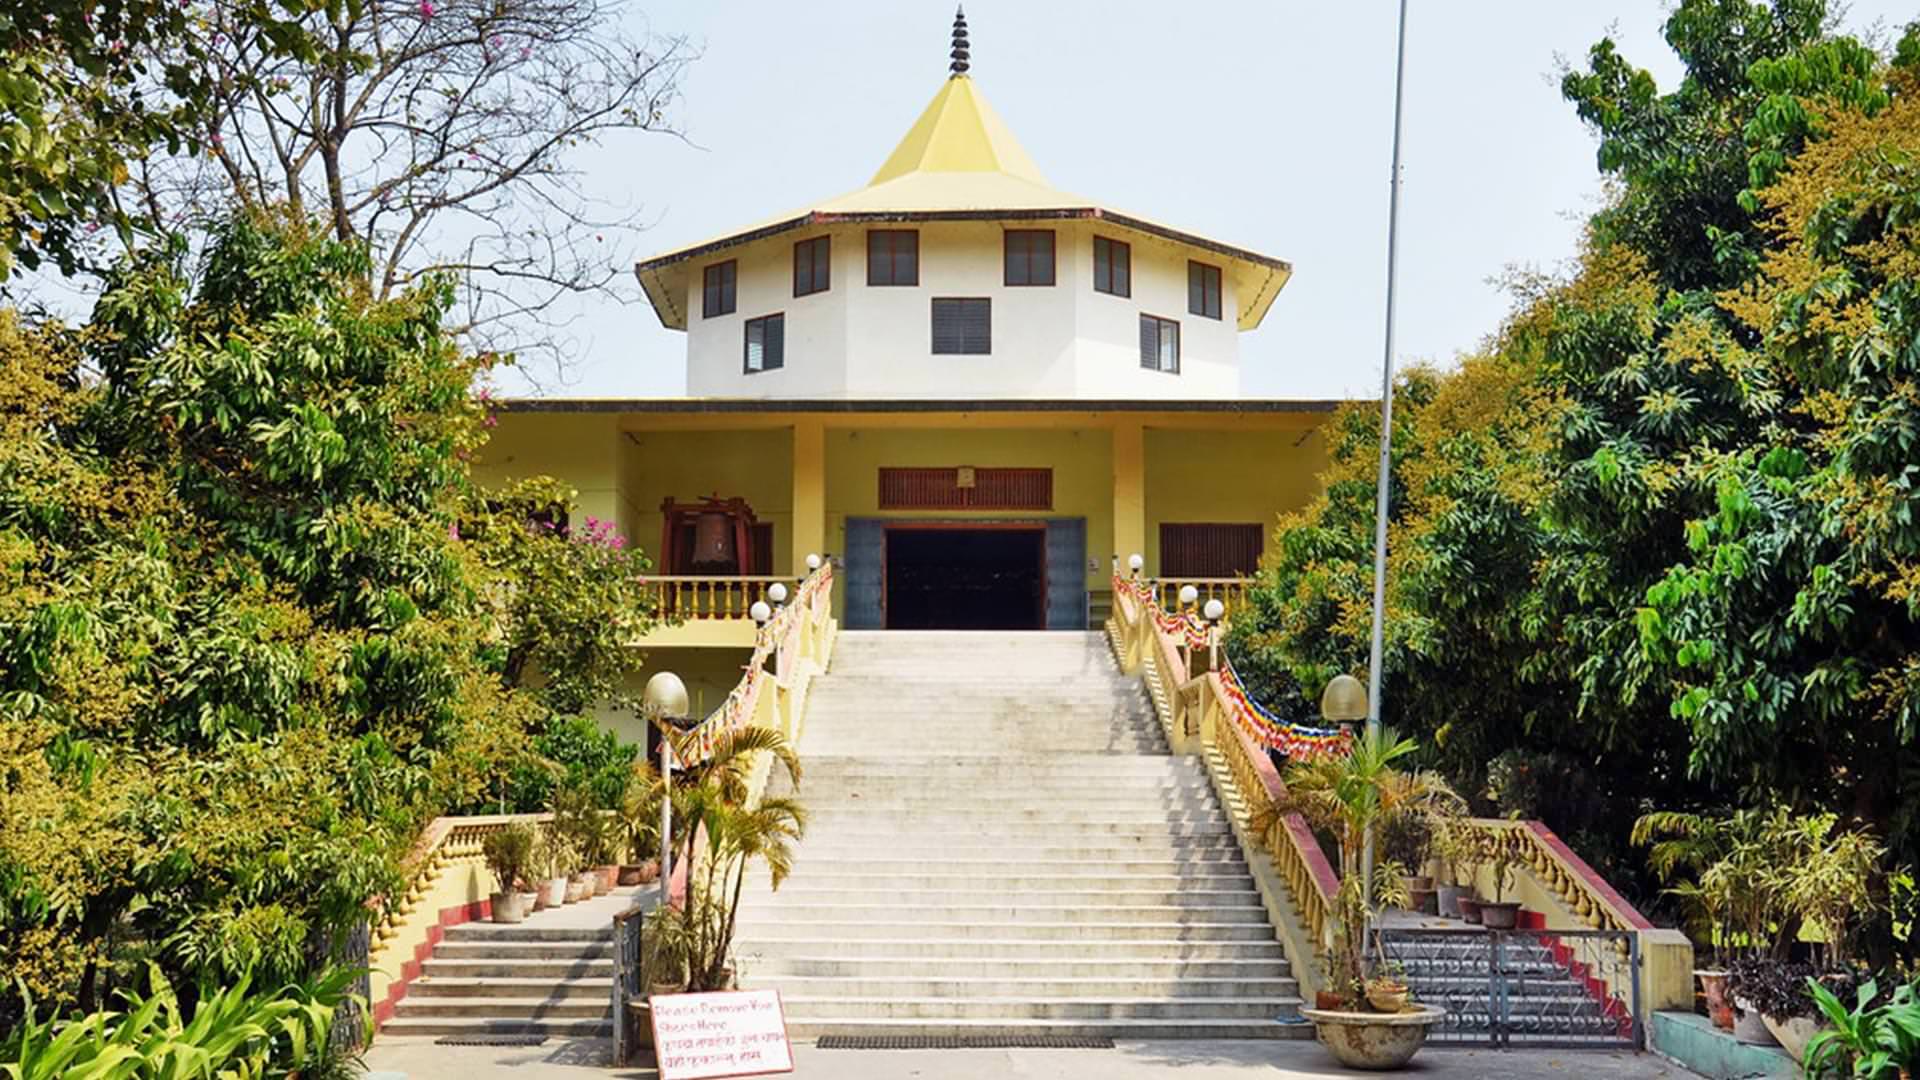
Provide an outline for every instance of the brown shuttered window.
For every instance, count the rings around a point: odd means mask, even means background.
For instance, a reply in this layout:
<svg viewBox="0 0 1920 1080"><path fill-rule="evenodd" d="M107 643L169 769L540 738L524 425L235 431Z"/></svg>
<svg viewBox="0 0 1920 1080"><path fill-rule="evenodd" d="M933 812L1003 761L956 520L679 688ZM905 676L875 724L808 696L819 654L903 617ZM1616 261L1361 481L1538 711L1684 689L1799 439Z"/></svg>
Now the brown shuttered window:
<svg viewBox="0 0 1920 1080"><path fill-rule="evenodd" d="M1055 256L1054 233L1050 230L1006 230L1005 235L1005 268L1004 283L1008 286L1050 286L1055 284Z"/></svg>
<svg viewBox="0 0 1920 1080"><path fill-rule="evenodd" d="M798 297L825 291L830 287L830 238L824 236L799 242L794 245L794 281L793 296Z"/></svg>
<svg viewBox="0 0 1920 1080"><path fill-rule="evenodd" d="M1140 318L1140 344L1141 364L1145 369L1178 374L1180 369L1180 324L1176 321L1143 314Z"/></svg>
<svg viewBox="0 0 1920 1080"><path fill-rule="evenodd" d="M1095 291L1122 297L1130 297L1130 245L1103 237L1095 237L1093 241L1094 265L1094 279L1093 284Z"/></svg>
<svg viewBox="0 0 1920 1080"><path fill-rule="evenodd" d="M1259 524L1222 523L1163 523L1160 527L1160 573L1162 577L1181 578L1229 578L1253 574L1257 570L1263 547L1263 529Z"/></svg>
<svg viewBox="0 0 1920 1080"><path fill-rule="evenodd" d="M991 301L987 298L933 298L932 306L931 352L936 355L985 355L991 353Z"/></svg>
<svg viewBox="0 0 1920 1080"><path fill-rule="evenodd" d="M706 318L733 313L736 309L737 263L733 259L705 267L703 278L703 297L702 316Z"/></svg>
<svg viewBox="0 0 1920 1080"><path fill-rule="evenodd" d="M918 284L918 233L914 230L872 230L867 233L868 263L867 285L872 286L913 286Z"/></svg>
<svg viewBox="0 0 1920 1080"><path fill-rule="evenodd" d="M883 510L1052 510L1052 472L1051 468L884 467L879 470L879 508Z"/></svg>
<svg viewBox="0 0 1920 1080"><path fill-rule="evenodd" d="M1217 267L1197 262L1189 262L1189 313L1215 319L1222 318L1221 270Z"/></svg>

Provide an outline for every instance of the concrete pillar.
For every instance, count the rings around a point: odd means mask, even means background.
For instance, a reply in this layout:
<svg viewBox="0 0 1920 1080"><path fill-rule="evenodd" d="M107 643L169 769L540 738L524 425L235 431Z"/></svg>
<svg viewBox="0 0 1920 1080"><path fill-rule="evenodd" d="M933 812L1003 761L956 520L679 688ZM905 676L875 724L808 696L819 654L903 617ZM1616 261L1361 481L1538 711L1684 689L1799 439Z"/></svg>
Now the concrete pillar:
<svg viewBox="0 0 1920 1080"><path fill-rule="evenodd" d="M805 561L807 554L826 554L826 483L824 425L820 418L803 415L796 418L793 429L792 476L792 497L793 519L790 573L797 577L806 574Z"/></svg>
<svg viewBox="0 0 1920 1080"><path fill-rule="evenodd" d="M1122 417L1116 422L1112 436L1114 546L1112 553L1119 557L1121 575L1127 574L1127 558L1133 554L1147 555L1144 432L1141 423ZM1146 572L1151 573L1155 568L1148 565Z"/></svg>

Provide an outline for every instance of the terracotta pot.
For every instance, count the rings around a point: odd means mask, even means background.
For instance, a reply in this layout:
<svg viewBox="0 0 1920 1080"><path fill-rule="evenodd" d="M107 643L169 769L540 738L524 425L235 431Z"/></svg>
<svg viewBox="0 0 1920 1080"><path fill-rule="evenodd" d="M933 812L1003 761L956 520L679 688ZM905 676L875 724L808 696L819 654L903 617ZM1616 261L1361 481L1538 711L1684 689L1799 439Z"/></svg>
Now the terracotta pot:
<svg viewBox="0 0 1920 1080"><path fill-rule="evenodd" d="M572 904L593 896L594 880L593 875L588 872L579 872L568 878L564 894L564 903Z"/></svg>
<svg viewBox="0 0 1920 1080"><path fill-rule="evenodd" d="M1520 906L1518 902L1482 902L1478 904L1481 924L1490 929L1512 930L1517 925Z"/></svg>
<svg viewBox="0 0 1920 1080"><path fill-rule="evenodd" d="M1735 1003L1737 1011L1733 1033L1736 1041L1747 1045L1766 1046L1779 1045L1758 1011L1742 1000L1736 999Z"/></svg>
<svg viewBox="0 0 1920 1080"><path fill-rule="evenodd" d="M620 868L617 864L605 864L593 868L595 895L606 895L616 886Z"/></svg>
<svg viewBox="0 0 1920 1080"><path fill-rule="evenodd" d="M1368 1002L1376 1010L1383 1013L1400 1013L1405 1011L1410 1001L1410 990L1404 983L1385 984L1377 981L1366 987L1366 995Z"/></svg>
<svg viewBox="0 0 1920 1080"><path fill-rule="evenodd" d="M1731 1031L1735 1023L1734 1011L1726 993L1728 972L1721 970L1697 970L1693 973L1700 981L1705 999L1709 1018L1716 1027Z"/></svg>
<svg viewBox="0 0 1920 1080"><path fill-rule="evenodd" d="M559 907L565 903L568 884L567 877L554 877L541 881L539 889L539 899L536 907L540 909Z"/></svg>
<svg viewBox="0 0 1920 1080"><path fill-rule="evenodd" d="M1302 1010L1302 1014L1314 1023L1317 1040L1342 1064L1352 1068L1371 1070L1397 1069L1405 1065L1425 1042L1429 1026L1443 1020L1447 1012L1431 1005L1414 1005L1408 1011L1395 1014L1320 1010Z"/></svg>
<svg viewBox="0 0 1920 1080"><path fill-rule="evenodd" d="M493 893L490 898L490 911L492 921L496 923L511 924L522 922L532 910L534 897L530 894L515 892Z"/></svg>
<svg viewBox="0 0 1920 1080"><path fill-rule="evenodd" d="M618 867L616 884L620 886L635 886L642 883L641 877L643 868L641 864L623 864Z"/></svg>
<svg viewBox="0 0 1920 1080"><path fill-rule="evenodd" d="M1409 892L1410 900L1409 910L1413 912L1430 915L1438 914L1438 895L1436 891L1431 889L1414 889Z"/></svg>
<svg viewBox="0 0 1920 1080"><path fill-rule="evenodd" d="M1459 900L1464 891L1460 886L1442 883L1437 889L1437 900L1438 914L1442 917L1457 919L1461 917Z"/></svg>
<svg viewBox="0 0 1920 1080"><path fill-rule="evenodd" d="M660 865L658 859L648 859L641 864L640 884L651 884L659 880L660 874Z"/></svg>
<svg viewBox="0 0 1920 1080"><path fill-rule="evenodd" d="M1472 924L1479 924L1481 920L1481 902L1476 898L1463 894L1457 898L1457 905L1462 919L1466 922Z"/></svg>
<svg viewBox="0 0 1920 1080"><path fill-rule="evenodd" d="M1410 892L1430 891L1434 889L1434 878L1429 875L1410 875L1404 879Z"/></svg>
<svg viewBox="0 0 1920 1080"><path fill-rule="evenodd" d="M1315 993L1316 1008L1325 1011L1339 1011L1345 1008L1347 1004L1346 1000L1340 994L1330 991L1320 990Z"/></svg>
<svg viewBox="0 0 1920 1080"><path fill-rule="evenodd" d="M664 996L685 992L685 983L650 983L649 988L649 997Z"/></svg>

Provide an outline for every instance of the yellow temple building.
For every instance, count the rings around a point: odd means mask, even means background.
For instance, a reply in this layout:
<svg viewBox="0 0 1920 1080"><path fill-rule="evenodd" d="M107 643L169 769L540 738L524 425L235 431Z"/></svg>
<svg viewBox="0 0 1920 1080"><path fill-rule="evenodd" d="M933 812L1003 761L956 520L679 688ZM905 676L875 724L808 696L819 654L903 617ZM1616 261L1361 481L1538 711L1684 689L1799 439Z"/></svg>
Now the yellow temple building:
<svg viewBox="0 0 1920 1080"><path fill-rule="evenodd" d="M1151 578L1226 581L1253 571L1276 515L1305 504L1326 453L1317 429L1336 403L1242 397L1239 336L1259 329L1292 273L1290 263L1052 188L956 56L952 73L864 187L638 262L635 273L662 325L686 333L686 398L537 398L508 402L480 470L487 481L549 473L581 490L581 512L610 520L654 558L665 609L679 621L648 638L703 696L731 686L753 631L748 608L772 582L798 580L810 554L835 560L835 614L844 628L1098 629L1110 609L1112 569L1137 553Z"/></svg>

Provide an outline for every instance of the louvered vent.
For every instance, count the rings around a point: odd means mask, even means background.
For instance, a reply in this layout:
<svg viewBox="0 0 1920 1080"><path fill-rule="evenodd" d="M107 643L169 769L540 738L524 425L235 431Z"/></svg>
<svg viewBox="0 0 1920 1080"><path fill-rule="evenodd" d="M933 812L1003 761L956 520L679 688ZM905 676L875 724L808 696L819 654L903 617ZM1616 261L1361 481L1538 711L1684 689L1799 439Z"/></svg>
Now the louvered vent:
<svg viewBox="0 0 1920 1080"><path fill-rule="evenodd" d="M963 468L955 467L915 468L897 467L879 469L879 508L883 510L1020 510L1043 511L1052 509L1052 470L1048 468ZM962 472L972 473L972 486L963 486Z"/></svg>

